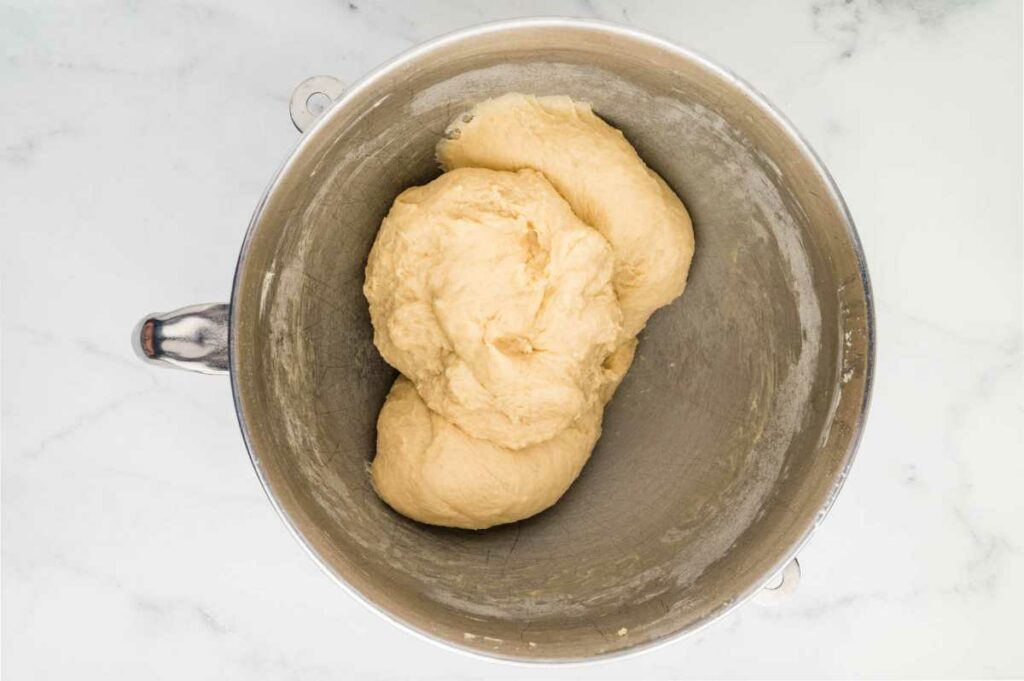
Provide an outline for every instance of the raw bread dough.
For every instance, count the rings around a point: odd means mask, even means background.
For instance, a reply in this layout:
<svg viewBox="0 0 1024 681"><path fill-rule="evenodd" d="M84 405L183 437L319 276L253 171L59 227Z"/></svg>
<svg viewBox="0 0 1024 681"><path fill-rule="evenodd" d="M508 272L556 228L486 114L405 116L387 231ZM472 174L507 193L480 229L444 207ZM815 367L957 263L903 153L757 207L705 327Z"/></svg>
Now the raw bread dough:
<svg viewBox="0 0 1024 681"><path fill-rule="evenodd" d="M534 515L555 503L579 474L599 436L603 405L596 405L553 438L519 450L509 450L485 440L473 438L427 407L410 381L401 375L392 387L378 420L378 453L371 468L375 490L398 512L422 522L471 529L480 529Z"/></svg>
<svg viewBox="0 0 1024 681"><path fill-rule="evenodd" d="M606 240L577 217L544 176L533 170L510 172L468 168L449 172L426 186L409 189L397 198L383 224L369 256L364 287L375 332L375 342L383 357L413 382L428 407L469 434L515 450L549 440L595 406L602 376L601 363L617 345L622 315L612 286L613 254Z"/></svg>
<svg viewBox="0 0 1024 681"><path fill-rule="evenodd" d="M369 302L376 344L385 359L401 371L379 416L377 452L371 471L375 489L396 511L421 522L477 529L530 517L555 503L578 476L599 436L603 409L632 363L637 335L653 312L682 293L693 249L692 227L684 206L661 179L648 169L622 134L596 117L588 106L563 97L538 98L513 93L480 104L450 127L437 152L446 173L430 184L401 193L384 221L369 258L364 291Z"/></svg>
<svg viewBox="0 0 1024 681"><path fill-rule="evenodd" d="M443 168L479 167L506 170L533 168L544 174L582 220L600 232L610 243L615 255L614 284L624 316L623 333L627 338L638 334L654 311L678 297L684 289L694 246L691 220L682 202L659 176L649 169L622 133L596 116L589 105L561 96L539 98L513 93L480 103L451 125L436 151Z"/></svg>
<svg viewBox="0 0 1024 681"><path fill-rule="evenodd" d="M377 493L401 514L425 523L470 529L480 529L533 516L554 504L578 476L599 437L604 406L620 383L633 360L636 342L631 340L624 343L604 362L600 400L552 439L514 451L471 436L427 407L411 382L402 375L395 382L379 415L377 453L370 472Z"/></svg>

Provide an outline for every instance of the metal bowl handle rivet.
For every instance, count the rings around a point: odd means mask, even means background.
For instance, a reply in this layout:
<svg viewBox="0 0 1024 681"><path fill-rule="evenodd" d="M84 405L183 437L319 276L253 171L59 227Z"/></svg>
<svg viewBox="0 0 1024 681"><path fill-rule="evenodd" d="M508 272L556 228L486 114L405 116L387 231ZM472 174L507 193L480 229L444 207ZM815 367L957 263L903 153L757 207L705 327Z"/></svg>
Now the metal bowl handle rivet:
<svg viewBox="0 0 1024 681"><path fill-rule="evenodd" d="M762 605L773 605L789 597L796 589L800 581L801 571L798 560L794 557L773 579L768 582L771 586L764 586L754 598L755 602Z"/></svg>
<svg viewBox="0 0 1024 681"><path fill-rule="evenodd" d="M311 77L301 82L292 93L289 104L290 114L293 123L300 132L305 132L342 94L345 86L335 77L322 75Z"/></svg>

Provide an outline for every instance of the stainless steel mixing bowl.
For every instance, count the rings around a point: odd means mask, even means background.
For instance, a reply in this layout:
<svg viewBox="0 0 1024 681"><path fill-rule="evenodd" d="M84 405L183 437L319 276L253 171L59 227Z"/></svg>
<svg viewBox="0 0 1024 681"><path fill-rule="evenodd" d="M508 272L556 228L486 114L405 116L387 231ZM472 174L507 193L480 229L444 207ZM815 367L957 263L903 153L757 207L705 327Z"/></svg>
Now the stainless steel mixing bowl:
<svg viewBox="0 0 1024 681"><path fill-rule="evenodd" d="M436 40L395 59L344 93L331 78L310 79L293 97L292 117L305 134L258 204L239 258L230 306L200 306L144 319L134 337L141 354L152 360L210 372L230 370L239 420L254 466L273 504L311 555L335 579L388 617L430 638L479 653L518 660L580 660L636 649L694 630L746 600L787 564L823 518L846 476L863 423L871 378L873 325L867 271L850 217L827 171L787 121L744 82L695 54L651 36L603 23L544 19L486 25ZM376 417L396 373L378 357L361 288L365 261L381 220L398 192L438 175L433 148L446 125L475 102L510 91L568 95L586 102L627 136L643 157L680 195L692 213L698 246L685 295L655 315L642 335L636 362L607 411L603 437L579 479L555 507L522 523L477 532L428 527L398 516L379 500L370 487L366 466L374 454ZM316 122L310 108L318 91L335 100Z"/></svg>

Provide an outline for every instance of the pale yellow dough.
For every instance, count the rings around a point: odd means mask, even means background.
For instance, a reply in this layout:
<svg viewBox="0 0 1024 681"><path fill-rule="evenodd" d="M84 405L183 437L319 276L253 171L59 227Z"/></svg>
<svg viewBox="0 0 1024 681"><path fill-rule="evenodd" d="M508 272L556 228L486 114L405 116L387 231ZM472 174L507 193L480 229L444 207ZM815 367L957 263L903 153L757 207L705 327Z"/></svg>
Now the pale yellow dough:
<svg viewBox="0 0 1024 681"><path fill-rule="evenodd" d="M374 487L383 499L403 515L427 523L477 529L527 518L554 504L578 476L600 434L603 410L632 362L637 335L653 312L682 293L693 250L693 232L685 207L660 178L649 170L620 132L600 120L587 106L563 97L540 98L511 94L481 103L451 126L438 147L438 157L447 173L427 185L402 192L385 219L369 257L365 287L379 352L401 372L379 416L377 454L371 470Z"/></svg>
<svg viewBox="0 0 1024 681"><path fill-rule="evenodd" d="M615 256L614 284L624 316L623 334L632 337L641 331L650 315L682 294L694 249L694 239L690 217L679 198L658 175L648 168L624 136L593 113L589 105L561 96L539 98L513 93L480 103L448 128L448 138L437 145L438 158L445 170L464 167L478 167L505 170L533 168L544 174L582 220L600 232L609 241Z"/></svg>
<svg viewBox="0 0 1024 681"><path fill-rule="evenodd" d="M427 407L410 381L401 375L392 387L378 420L378 452L371 469L374 488L397 512L425 523L470 529L481 529L529 517L553 505L566 491L582 470L600 434L604 402L597 402L576 420L550 440L517 450L512 450L470 436ZM609 398L631 362L635 343L626 343L609 364L602 393Z"/></svg>
<svg viewBox="0 0 1024 681"><path fill-rule="evenodd" d="M607 241L577 217L544 176L535 171L504 172L477 168L452 171L425 186L406 190L396 200L382 225L369 257L364 288L375 330L375 343L385 359L411 380L428 407L472 436L515 449L552 439L595 405L601 378L600 364L615 347L621 328L621 311L612 286L613 256Z"/></svg>

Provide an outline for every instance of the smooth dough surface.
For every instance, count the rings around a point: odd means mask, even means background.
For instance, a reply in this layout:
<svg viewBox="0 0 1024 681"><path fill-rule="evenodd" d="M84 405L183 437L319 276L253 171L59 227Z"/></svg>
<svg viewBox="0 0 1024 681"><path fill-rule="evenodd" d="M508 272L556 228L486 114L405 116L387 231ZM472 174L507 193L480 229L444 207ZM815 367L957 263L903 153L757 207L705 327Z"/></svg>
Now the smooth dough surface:
<svg viewBox="0 0 1024 681"><path fill-rule="evenodd" d="M532 168L544 174L582 220L600 232L610 243L615 255L614 284L624 316L623 336L636 336L654 311L682 294L695 247L691 221L685 206L659 175L649 169L622 133L595 115L590 106L563 96L536 97L512 93L479 104L452 124L438 147L438 158L445 170L466 167L479 167L506 170Z"/></svg>
<svg viewBox="0 0 1024 681"><path fill-rule="evenodd" d="M693 251L693 232L685 207L659 176L649 170L620 132L571 99L510 94L480 104L454 122L438 146L438 157L446 173L432 183L402 192L385 219L369 257L365 287L378 350L400 373L379 416L377 453L370 471L375 489L390 506L410 518L432 524L478 529L527 518L553 505L577 478L599 437L604 408L632 363L639 333L652 313L682 293Z"/></svg>
<svg viewBox="0 0 1024 681"><path fill-rule="evenodd" d="M427 407L411 382L403 376L397 377L378 419L378 449L371 470L374 489L393 508L404 515L425 523L469 529L481 529L529 517L550 507L568 490L586 463L600 434L605 398L610 398L632 361L635 343L625 343L606 365L601 400L553 438L518 450L512 450L469 435Z"/></svg>

